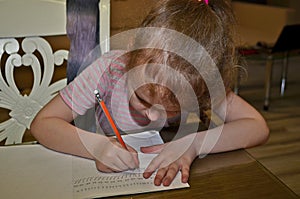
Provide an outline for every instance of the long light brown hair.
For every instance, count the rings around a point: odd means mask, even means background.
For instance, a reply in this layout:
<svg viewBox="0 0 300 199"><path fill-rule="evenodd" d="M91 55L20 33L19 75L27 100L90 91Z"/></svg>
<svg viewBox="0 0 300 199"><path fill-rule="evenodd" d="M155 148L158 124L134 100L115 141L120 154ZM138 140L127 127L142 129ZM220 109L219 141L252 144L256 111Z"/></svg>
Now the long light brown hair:
<svg viewBox="0 0 300 199"><path fill-rule="evenodd" d="M203 46L214 62L218 69L221 75L226 92L230 91L232 85L233 75L233 68L236 64L234 39L235 35L235 19L229 2L225 0L210 0L208 6L204 1L194 0L159 0L157 3L141 24L140 28L154 27L173 30L183 34L194 40ZM166 64L184 76L192 87L198 99L199 108L205 110L209 108L211 104L209 92L205 82L195 67L187 60L170 51L165 51L161 49L147 48L140 49L135 47L146 41L150 43L158 43L162 46L167 45L168 36L159 33L155 34L147 34L139 35L136 39L133 44L135 50L129 52L128 55L127 71L128 71L139 65L162 64ZM163 79L177 85L183 96L185 91L185 87L180 85L182 83L176 80L171 72L166 69L154 69L149 69L156 75L155 79ZM170 102L178 103L169 89L163 89L159 86L149 85L149 89L156 95L170 100ZM187 45L182 48L189 52L193 51L192 46ZM197 53L191 53L191 56L197 56ZM201 57L196 57L196 59L201 59Z"/></svg>

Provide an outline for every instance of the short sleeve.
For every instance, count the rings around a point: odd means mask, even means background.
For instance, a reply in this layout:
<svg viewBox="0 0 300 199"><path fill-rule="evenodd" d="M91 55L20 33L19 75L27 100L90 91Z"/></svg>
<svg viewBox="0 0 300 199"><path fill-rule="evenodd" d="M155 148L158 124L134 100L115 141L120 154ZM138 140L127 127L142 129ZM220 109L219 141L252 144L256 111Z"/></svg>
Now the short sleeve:
<svg viewBox="0 0 300 199"><path fill-rule="evenodd" d="M103 55L89 66L82 72L71 82L63 89L60 91L60 95L66 104L74 111L78 114L82 115L89 109L95 106L96 102L94 94L94 90L97 89L99 92L101 97L105 96L107 91L110 86L111 82L111 76L109 73L109 68L113 59L114 54L110 53Z"/></svg>

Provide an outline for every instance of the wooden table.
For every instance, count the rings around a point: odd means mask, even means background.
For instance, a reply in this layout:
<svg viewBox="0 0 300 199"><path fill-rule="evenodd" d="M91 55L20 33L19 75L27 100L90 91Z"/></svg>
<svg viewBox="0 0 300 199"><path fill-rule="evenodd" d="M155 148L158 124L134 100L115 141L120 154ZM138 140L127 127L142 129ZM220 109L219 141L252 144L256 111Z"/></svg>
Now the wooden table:
<svg viewBox="0 0 300 199"><path fill-rule="evenodd" d="M196 159L192 165L189 183L191 187L190 188L175 190L151 193L140 194L127 196L110 197L112 198L129 199L129 198L136 199L151 199L170 198L174 199L179 198L190 199L200 198L198 199L213 198L239 198L264 198L281 199L298 198L296 194L294 193L258 162L254 159L244 150L238 150L236 151L211 155L209 155L202 159Z"/></svg>
<svg viewBox="0 0 300 199"><path fill-rule="evenodd" d="M197 198L201 199L210 198L217 199L221 198L224 199L228 198L231 199L264 198L279 199L300 198L257 161L244 150L237 150L235 151L209 155L204 158L195 160L192 165L189 182L190 188L140 194L132 195L110 197L108 198L129 199L159 199L163 198L174 199L178 198L179 199L193 199ZM172 135L169 130L161 132L162 138L166 141L172 139Z"/></svg>

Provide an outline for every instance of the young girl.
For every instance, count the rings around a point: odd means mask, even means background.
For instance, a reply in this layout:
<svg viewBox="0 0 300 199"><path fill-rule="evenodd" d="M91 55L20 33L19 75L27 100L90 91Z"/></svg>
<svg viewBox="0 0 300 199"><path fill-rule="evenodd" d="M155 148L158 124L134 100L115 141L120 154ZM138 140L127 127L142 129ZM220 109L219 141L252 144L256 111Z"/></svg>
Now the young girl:
<svg viewBox="0 0 300 199"><path fill-rule="evenodd" d="M85 70L40 111L32 123L31 128L32 133L41 144L54 150L95 160L97 168L104 172L115 172L137 168L139 164L136 151L129 146L127 151L114 139L108 136L113 132L94 96L94 90L98 90L111 113L119 129L125 132L138 129L159 128L172 125L180 125L185 122L187 114L193 112L202 117L201 113L207 110L211 110L225 120L223 124L205 131L196 132L185 135L185 129L180 129L179 138L169 143L157 146L142 147L143 153L159 153L144 172L144 177L147 178L157 171L154 181L155 185L169 186L177 173L181 172L182 182L187 182L189 177L189 170L193 161L197 156L255 146L264 143L268 137L268 128L262 116L250 105L231 91L232 72L235 65L234 30L235 21L230 7L230 3L225 0L212 0L208 1L194 0L160 0L142 23L141 28L135 31L135 40L128 51L112 51L102 56ZM98 131L103 133L92 133L78 128L70 123L79 115L82 115L89 109L94 107L98 123Z"/></svg>

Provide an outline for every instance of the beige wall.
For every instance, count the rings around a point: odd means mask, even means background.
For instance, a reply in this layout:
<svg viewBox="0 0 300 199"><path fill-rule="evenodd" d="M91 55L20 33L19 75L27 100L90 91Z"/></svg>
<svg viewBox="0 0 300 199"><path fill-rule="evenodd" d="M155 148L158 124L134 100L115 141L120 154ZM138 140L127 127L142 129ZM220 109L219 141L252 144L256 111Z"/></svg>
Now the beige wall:
<svg viewBox="0 0 300 199"><path fill-rule="evenodd" d="M238 45L255 45L259 41L270 43L275 43L282 29L286 24L290 24L294 23L294 19L295 11L294 9L256 4L240 2L234 2L232 3L238 22L238 31L240 35L240 40L238 41Z"/></svg>
<svg viewBox="0 0 300 199"><path fill-rule="evenodd" d="M293 21L293 23L300 23L300 0L289 0L289 8L291 8L295 10L294 14L293 15L292 17L291 15L290 21Z"/></svg>
<svg viewBox="0 0 300 199"><path fill-rule="evenodd" d="M151 8L157 0L111 0L111 35L114 35L122 31L137 27L139 25L150 10Z"/></svg>
<svg viewBox="0 0 300 199"><path fill-rule="evenodd" d="M238 44L243 45L253 45L257 43L257 41L263 41L269 43L274 43L276 40L283 26L287 24L295 23L300 20L300 0L289 0L289 8L285 8L279 7L245 3L239 2L233 2L232 4L237 16L239 22L239 26L238 30L240 34ZM111 36L126 30L137 27L150 10L153 5L158 1L156 0L111 0Z"/></svg>

